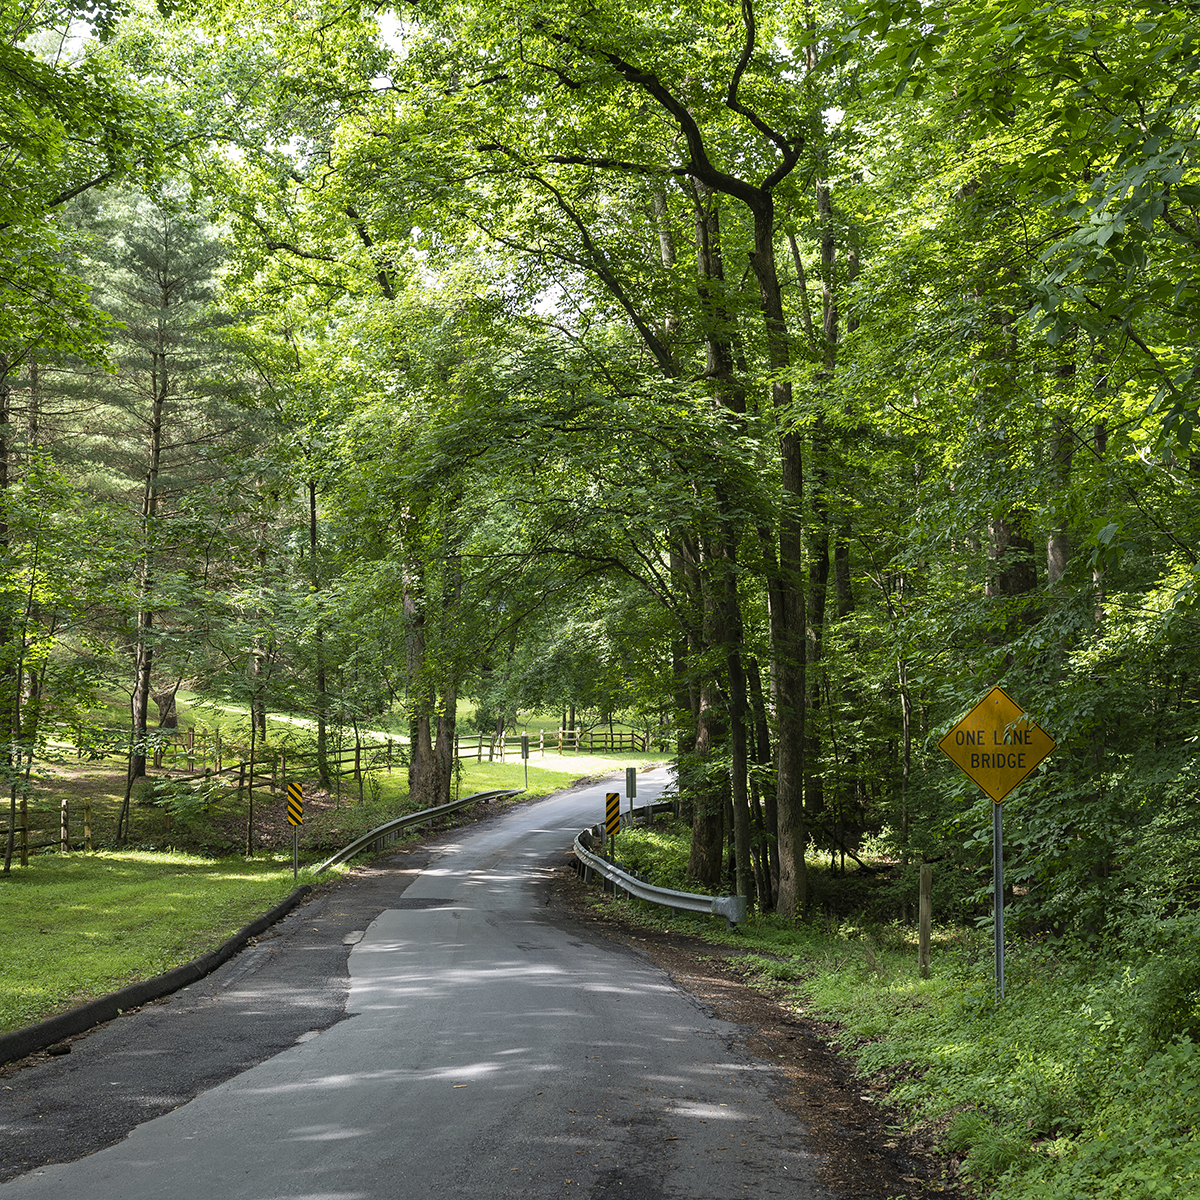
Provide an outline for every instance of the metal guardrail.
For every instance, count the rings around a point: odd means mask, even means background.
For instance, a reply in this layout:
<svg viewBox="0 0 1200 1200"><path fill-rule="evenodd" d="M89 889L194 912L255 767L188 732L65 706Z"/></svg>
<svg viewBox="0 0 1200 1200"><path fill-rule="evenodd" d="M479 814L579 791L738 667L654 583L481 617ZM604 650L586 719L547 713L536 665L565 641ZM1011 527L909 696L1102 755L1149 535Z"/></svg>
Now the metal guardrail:
<svg viewBox="0 0 1200 1200"><path fill-rule="evenodd" d="M520 794L524 789L500 789L476 793L444 805L421 810L386 822L374 828L347 845L312 870L313 875L322 873L330 867L350 858L375 842L380 842L389 835L410 826L430 822L438 816L448 814L478 802L485 802L495 799L506 799Z"/></svg>
<svg viewBox="0 0 1200 1200"><path fill-rule="evenodd" d="M680 910L723 916L730 928L745 921L747 916L747 901L745 896L725 896L717 897L656 887L645 882L609 862L591 849L594 837L599 836L600 826L584 830L576 837L573 848L576 858L589 870L598 873L633 896L671 909L673 913Z"/></svg>

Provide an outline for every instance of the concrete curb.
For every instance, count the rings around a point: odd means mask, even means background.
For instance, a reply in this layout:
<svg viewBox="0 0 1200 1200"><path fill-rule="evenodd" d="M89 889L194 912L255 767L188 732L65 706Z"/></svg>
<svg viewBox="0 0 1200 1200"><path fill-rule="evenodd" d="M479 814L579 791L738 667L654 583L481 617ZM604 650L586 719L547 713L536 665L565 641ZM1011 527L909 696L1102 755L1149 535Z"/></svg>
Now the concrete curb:
<svg viewBox="0 0 1200 1200"><path fill-rule="evenodd" d="M253 938L264 931L294 909L312 889L312 885L303 885L266 913L245 926L223 944L207 954L164 973L101 997L27 1028L0 1035L0 1064L19 1059L116 1017L126 1010L133 1009L187 986L206 976L238 953Z"/></svg>

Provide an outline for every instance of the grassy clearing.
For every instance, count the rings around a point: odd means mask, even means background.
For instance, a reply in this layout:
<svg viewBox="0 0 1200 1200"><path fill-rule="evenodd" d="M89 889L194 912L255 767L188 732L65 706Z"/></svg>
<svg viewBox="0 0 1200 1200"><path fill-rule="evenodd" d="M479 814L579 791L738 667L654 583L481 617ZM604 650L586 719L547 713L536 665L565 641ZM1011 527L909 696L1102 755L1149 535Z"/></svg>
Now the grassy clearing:
<svg viewBox="0 0 1200 1200"><path fill-rule="evenodd" d="M0 1032L19 1028L131 983L177 966L209 950L288 895L294 886L289 856L277 855L247 861L241 858L213 860L181 852L111 851L89 854L35 856L29 867L0 878L0 905L5 915L5 952L0 961Z"/></svg>
<svg viewBox="0 0 1200 1200"><path fill-rule="evenodd" d="M1200 1053L1192 1039L1200 1039L1200 916L1191 914L1159 922L1156 943L1088 950L1009 940L1004 1002L994 1001L990 931L955 925L935 929L931 979L917 976L915 929L897 922L827 918L793 926L770 915L753 917L740 931L726 932L716 921L666 917L664 910L596 896L593 902L659 928L685 930L709 939L748 978L779 993L787 1005L838 1024L840 1045L903 1112L907 1126L963 1157L963 1173L985 1194L1010 1200L1068 1200L1200 1196ZM687 833L627 833L622 855L668 886L678 886L679 854ZM828 895L836 891L836 879L813 880Z"/></svg>

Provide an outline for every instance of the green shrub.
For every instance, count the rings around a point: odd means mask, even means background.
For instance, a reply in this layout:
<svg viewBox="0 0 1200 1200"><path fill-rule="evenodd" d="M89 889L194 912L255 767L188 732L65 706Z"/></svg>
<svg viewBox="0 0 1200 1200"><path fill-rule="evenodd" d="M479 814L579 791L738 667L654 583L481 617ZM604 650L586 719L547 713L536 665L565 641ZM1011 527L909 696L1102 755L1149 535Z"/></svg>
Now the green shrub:
<svg viewBox="0 0 1200 1200"><path fill-rule="evenodd" d="M1183 1035L1200 1043L1200 960L1189 946L1181 957L1157 957L1144 969L1137 1002L1139 1020L1149 1044L1159 1050Z"/></svg>
<svg viewBox="0 0 1200 1200"><path fill-rule="evenodd" d="M1011 1130L999 1127L978 1112L965 1112L956 1117L947 1130L944 1141L948 1149L965 1153L962 1171L982 1183L991 1183L1011 1170L1026 1165L1033 1155L1026 1141Z"/></svg>
<svg viewBox="0 0 1200 1200"><path fill-rule="evenodd" d="M130 793L131 802L135 805L146 807L155 805L158 801L157 796L157 789L160 783L168 782L151 776L138 777L133 781Z"/></svg>
<svg viewBox="0 0 1200 1200"><path fill-rule="evenodd" d="M690 826L681 821L663 821L648 826L622 830L616 837L615 853L618 860L626 869L647 879L652 885L682 891L703 892L708 890L688 875L691 834Z"/></svg>

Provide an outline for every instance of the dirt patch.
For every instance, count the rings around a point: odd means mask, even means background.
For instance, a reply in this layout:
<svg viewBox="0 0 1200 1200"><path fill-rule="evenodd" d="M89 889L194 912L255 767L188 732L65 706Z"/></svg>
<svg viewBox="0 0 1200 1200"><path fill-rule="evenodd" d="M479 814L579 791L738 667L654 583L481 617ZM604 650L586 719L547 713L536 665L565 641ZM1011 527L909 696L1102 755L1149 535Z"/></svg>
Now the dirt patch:
<svg viewBox="0 0 1200 1200"><path fill-rule="evenodd" d="M852 1061L831 1045L838 1028L784 1002L783 989L746 981L746 971L739 971L736 952L696 938L642 926L613 915L599 915L590 904L588 890L569 864L558 870L551 885L555 901L602 935L642 954L665 970L678 985L705 1002L718 1017L747 1029L746 1047L754 1056L772 1063L786 1088L780 1104L800 1118L809 1131L813 1149L823 1157L822 1181L851 1200L939 1196L951 1200L973 1200L974 1193L958 1176L956 1159L938 1154L921 1136L903 1133L903 1117L889 1105L880 1081L861 1078Z"/></svg>

